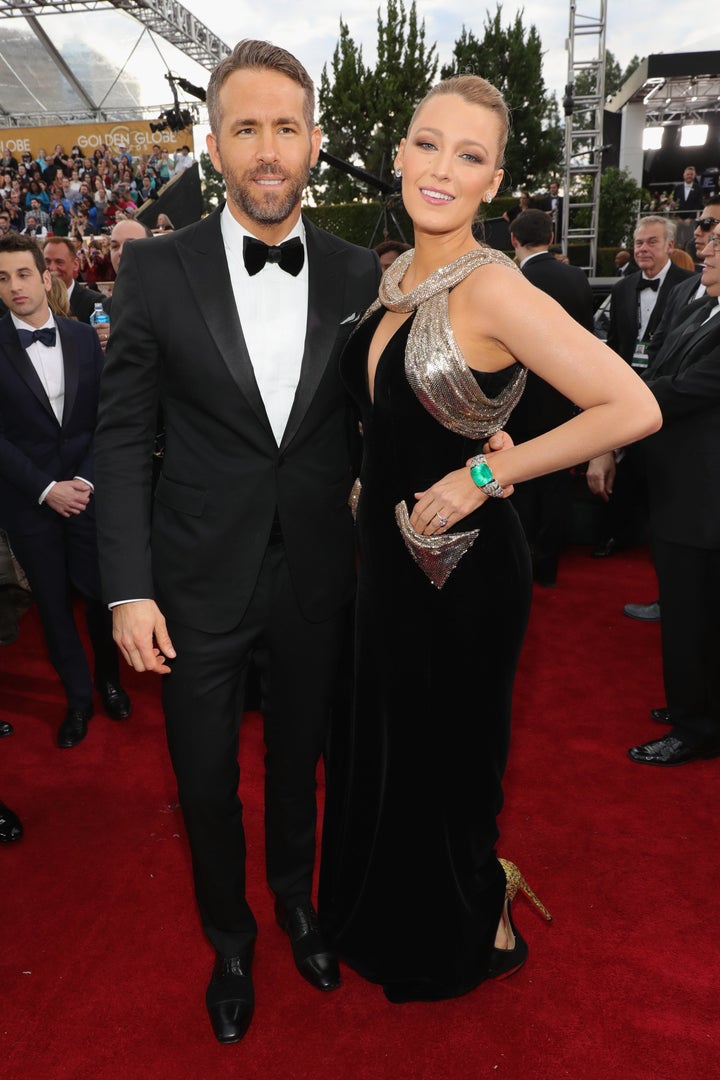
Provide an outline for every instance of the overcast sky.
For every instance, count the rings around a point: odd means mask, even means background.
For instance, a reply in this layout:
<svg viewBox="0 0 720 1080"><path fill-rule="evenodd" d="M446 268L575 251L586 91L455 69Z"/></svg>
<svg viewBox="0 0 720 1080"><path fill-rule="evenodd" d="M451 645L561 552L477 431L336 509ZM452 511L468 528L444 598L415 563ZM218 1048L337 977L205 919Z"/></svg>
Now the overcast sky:
<svg viewBox="0 0 720 1080"><path fill-rule="evenodd" d="M243 37L267 38L289 49L304 63L317 83L324 63L330 60L337 41L341 13L355 42L362 46L366 64L375 60L377 2L365 0L317 0L311 5L292 0L273 0L272 5L244 0L184 0L185 6L230 46ZM675 0L608 0L606 45L624 67L635 53L698 51L718 47L708 40L708 6L697 0L688 0L680 6ZM67 16L50 16L40 19L44 28L59 46L84 34L121 68L142 34L142 26L125 14L96 12ZM528 0L523 4L504 0L502 22L506 26L522 8L524 26L536 25L546 54L544 68L545 83L561 97L568 65L565 47L569 26L569 0ZM162 76L166 68L195 82L207 82L207 74L162 39L156 38L157 48L146 33L126 69L141 81L144 105L168 102L168 87ZM426 25L426 41L437 43L441 63L449 61L453 44L465 25L481 38L487 10L495 12L495 2L472 7L466 0L417 0L417 12ZM600 0L578 0L576 11L594 20L600 16ZM587 37L584 44L594 49L597 38Z"/></svg>

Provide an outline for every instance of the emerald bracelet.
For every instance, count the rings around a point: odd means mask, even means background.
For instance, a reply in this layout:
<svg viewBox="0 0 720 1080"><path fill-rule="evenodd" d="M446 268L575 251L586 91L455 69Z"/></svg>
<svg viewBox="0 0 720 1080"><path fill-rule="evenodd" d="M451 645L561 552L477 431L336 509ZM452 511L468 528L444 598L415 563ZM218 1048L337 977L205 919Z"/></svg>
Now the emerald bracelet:
<svg viewBox="0 0 720 1080"><path fill-rule="evenodd" d="M470 462L470 474L473 481L487 496L504 498L504 489L495 478L484 454L480 454L473 457Z"/></svg>

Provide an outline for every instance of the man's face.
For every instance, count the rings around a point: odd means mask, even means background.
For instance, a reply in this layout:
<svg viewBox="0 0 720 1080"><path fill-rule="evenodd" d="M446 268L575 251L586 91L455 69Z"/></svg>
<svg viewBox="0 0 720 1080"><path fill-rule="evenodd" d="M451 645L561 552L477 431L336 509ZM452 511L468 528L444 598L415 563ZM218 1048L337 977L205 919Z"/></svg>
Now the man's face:
<svg viewBox="0 0 720 1080"><path fill-rule="evenodd" d="M134 240L145 238L147 235L143 226L138 222L131 220L125 220L120 222L113 228L110 239L110 255L112 264L116 274L118 271L124 245Z"/></svg>
<svg viewBox="0 0 720 1080"><path fill-rule="evenodd" d="M616 255L614 259L614 263L617 268L620 268L628 263L630 259L629 253L625 251L619 251Z"/></svg>
<svg viewBox="0 0 720 1080"><path fill-rule="evenodd" d="M704 231L696 224L694 231L696 253L698 257L707 243L707 239L710 234ZM716 223L720 223L720 204L711 204L706 207L701 214L699 220L712 218Z"/></svg>
<svg viewBox="0 0 720 1080"><path fill-rule="evenodd" d="M77 257L72 256L68 247L64 244L50 242L43 248L47 269L56 276L69 288L72 284L79 267Z"/></svg>
<svg viewBox="0 0 720 1080"><path fill-rule="evenodd" d="M2 252L0 256L0 298L11 312L31 325L42 326L48 317L47 293L51 285L51 277L47 271L41 274L30 252Z"/></svg>
<svg viewBox="0 0 720 1080"><path fill-rule="evenodd" d="M708 295L714 297L720 296L720 225L719 222L710 234L706 234L705 247L698 252L704 260L704 266L701 276L701 282L706 286Z"/></svg>
<svg viewBox="0 0 720 1080"><path fill-rule="evenodd" d="M557 182L551 182L549 186L550 194L554 197L558 195L559 189Z"/></svg>
<svg viewBox="0 0 720 1080"><path fill-rule="evenodd" d="M673 245L667 239L664 224L640 224L636 229L634 244L634 254L635 262L648 278L653 278L661 271L667 262Z"/></svg>
<svg viewBox="0 0 720 1080"><path fill-rule="evenodd" d="M687 167L684 171L683 175L683 179L686 184L692 184L695 180L696 176L696 172L694 167Z"/></svg>
<svg viewBox="0 0 720 1080"><path fill-rule="evenodd" d="M221 122L217 132L208 136L207 143L213 166L224 175L229 206L237 220L250 231L272 241L285 235L298 219L302 193L307 183L310 168L316 163L319 155L321 135L317 127L309 131L304 117L305 93L302 87L284 74L270 70L241 69L232 73L223 84L219 96Z"/></svg>

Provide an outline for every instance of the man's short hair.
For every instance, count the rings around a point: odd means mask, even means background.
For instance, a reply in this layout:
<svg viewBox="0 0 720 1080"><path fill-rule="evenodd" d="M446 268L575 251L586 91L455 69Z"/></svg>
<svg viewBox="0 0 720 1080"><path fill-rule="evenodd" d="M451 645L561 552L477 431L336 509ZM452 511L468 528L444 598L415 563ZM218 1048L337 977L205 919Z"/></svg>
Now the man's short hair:
<svg viewBox="0 0 720 1080"><path fill-rule="evenodd" d="M536 247L541 246L546 247L550 244L553 232L552 223L549 217L545 212L535 209L529 209L522 212L511 222L509 231L522 247Z"/></svg>
<svg viewBox="0 0 720 1080"><path fill-rule="evenodd" d="M310 76L302 64L288 51L265 41L250 39L244 39L237 44L230 55L224 58L213 70L208 84L206 102L211 130L217 138L222 119L222 114L219 102L220 91L227 78L237 70L251 69L276 71L285 75L302 87L305 93L304 116L309 133L313 129L315 105L314 85Z"/></svg>
<svg viewBox="0 0 720 1080"><path fill-rule="evenodd" d="M64 245L73 259L77 259L77 250L72 240L68 237L51 236L46 239L43 248L51 244L57 244Z"/></svg>
<svg viewBox="0 0 720 1080"><path fill-rule="evenodd" d="M665 237L668 244L674 241L676 233L676 226L674 222L667 217L656 215L650 215L640 218L633 234L634 241L637 235L638 229L646 225L659 225L663 227L665 231Z"/></svg>
<svg viewBox="0 0 720 1080"><path fill-rule="evenodd" d="M32 256L38 270L41 275L47 270L45 259L41 248L34 237L13 232L8 232L0 237L0 254L29 252Z"/></svg>

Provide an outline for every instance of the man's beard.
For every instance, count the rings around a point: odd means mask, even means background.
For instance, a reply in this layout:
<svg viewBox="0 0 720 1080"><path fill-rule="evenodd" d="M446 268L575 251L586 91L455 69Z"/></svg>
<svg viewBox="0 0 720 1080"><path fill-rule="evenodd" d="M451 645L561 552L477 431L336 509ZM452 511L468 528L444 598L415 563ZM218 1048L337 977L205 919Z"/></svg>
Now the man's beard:
<svg viewBox="0 0 720 1080"><path fill-rule="evenodd" d="M302 175L284 173L278 166L269 165L256 169L251 173L247 173L241 178L231 170L226 170L223 164L223 174L228 198L250 219L262 225L279 224L287 219L299 203L309 178L310 161L309 154L307 164L302 171ZM285 186L281 196L271 188L267 194L257 193L253 186L253 181L262 178L270 178L281 174L285 180Z"/></svg>

